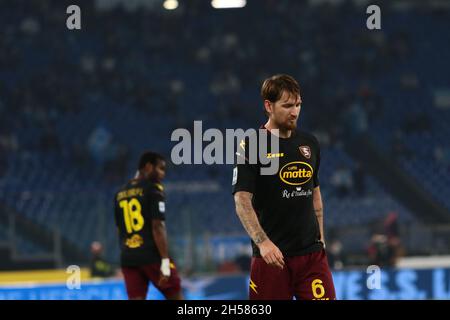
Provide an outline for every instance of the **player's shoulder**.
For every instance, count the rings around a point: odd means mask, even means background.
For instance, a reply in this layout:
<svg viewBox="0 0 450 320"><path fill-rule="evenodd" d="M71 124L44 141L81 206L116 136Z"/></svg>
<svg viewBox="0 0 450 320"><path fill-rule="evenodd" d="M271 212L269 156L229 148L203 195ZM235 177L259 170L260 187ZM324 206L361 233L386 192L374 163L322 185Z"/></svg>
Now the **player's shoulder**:
<svg viewBox="0 0 450 320"><path fill-rule="evenodd" d="M124 183L115 187L114 191L114 195L116 196L122 192L126 191L129 187L129 182L125 182L127 183Z"/></svg>
<svg viewBox="0 0 450 320"><path fill-rule="evenodd" d="M235 152L236 157L240 157L245 159L246 163L248 161L249 153L252 151L250 150L257 151L251 148L250 149L250 145L254 144L254 146L258 147L259 143L258 142L258 131L255 129L251 128L247 130L242 132L242 136L240 133L237 137L236 154Z"/></svg>
<svg viewBox="0 0 450 320"><path fill-rule="evenodd" d="M124 199L126 193L128 189L128 182L123 184L115 186L113 193L115 202L122 201L120 200Z"/></svg>
<svg viewBox="0 0 450 320"><path fill-rule="evenodd" d="M162 184L158 182L154 182L153 184L152 182L152 188L156 191L162 193L164 193L165 189L163 185L164 184Z"/></svg>
<svg viewBox="0 0 450 320"><path fill-rule="evenodd" d="M143 180L132 178L134 179L131 179L126 182L119 187L119 192L122 191L127 190L133 188L138 188L142 186L142 184Z"/></svg>
<svg viewBox="0 0 450 320"><path fill-rule="evenodd" d="M318 147L319 147L319 143L317 138L312 133L300 130L296 130L296 135L297 139L309 142Z"/></svg>
<svg viewBox="0 0 450 320"><path fill-rule="evenodd" d="M165 189L162 183L150 181L146 181L146 189L149 193L158 195L165 196Z"/></svg>
<svg viewBox="0 0 450 320"><path fill-rule="evenodd" d="M244 143L248 143L253 140L256 141L257 141L260 136L259 134L259 130L261 130L261 128L251 128L244 131L242 131L242 135L239 137L241 138L239 142L241 143L246 142Z"/></svg>

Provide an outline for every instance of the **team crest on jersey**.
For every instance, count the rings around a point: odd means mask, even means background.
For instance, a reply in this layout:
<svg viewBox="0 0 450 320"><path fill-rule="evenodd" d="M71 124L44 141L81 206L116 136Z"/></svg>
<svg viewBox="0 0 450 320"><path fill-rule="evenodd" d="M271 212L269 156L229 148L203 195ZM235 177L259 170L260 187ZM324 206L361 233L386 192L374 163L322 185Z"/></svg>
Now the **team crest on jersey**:
<svg viewBox="0 0 450 320"><path fill-rule="evenodd" d="M127 239L125 243L127 247L132 249L137 248L138 248L143 245L144 241L142 237L139 235L135 234L130 238Z"/></svg>
<svg viewBox="0 0 450 320"><path fill-rule="evenodd" d="M309 146L299 146L299 149L301 153L305 158L310 159L311 155L311 151Z"/></svg>

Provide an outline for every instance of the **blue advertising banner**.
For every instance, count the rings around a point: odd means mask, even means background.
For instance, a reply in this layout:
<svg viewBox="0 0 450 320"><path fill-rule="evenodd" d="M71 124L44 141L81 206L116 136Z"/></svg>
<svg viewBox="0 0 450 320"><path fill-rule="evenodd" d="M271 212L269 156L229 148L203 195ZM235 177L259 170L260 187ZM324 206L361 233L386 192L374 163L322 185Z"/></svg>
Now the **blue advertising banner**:
<svg viewBox="0 0 450 320"><path fill-rule="evenodd" d="M405 300L428 299L450 299L450 269L421 269L420 270L408 269L381 271L379 281L380 287L370 289L373 278L376 275L369 272L356 271L334 272L333 277L338 300Z"/></svg>
<svg viewBox="0 0 450 320"><path fill-rule="evenodd" d="M362 270L354 271L334 271L333 275L337 296L341 300L385 300L450 299L450 269L439 268L418 270L411 269L391 270L383 270L378 273L374 272L366 272ZM48 285L40 284L0 286L0 300L122 300L127 299L125 288L123 281L115 279L111 280L82 282L80 289L68 289L65 284L56 284ZM249 278L245 275L235 275L231 276L214 276L183 279L182 283L186 299L191 300L234 300L247 299ZM151 285L147 297L147 299L163 299L162 294Z"/></svg>
<svg viewBox="0 0 450 320"><path fill-rule="evenodd" d="M87 281L82 282L79 289L70 289L64 284L37 284L6 286L0 286L0 300L126 300L127 298L125 286L123 280L116 280L109 280ZM185 298L189 300L231 300L246 299L247 295L248 277L241 275L216 277L218 276L183 279L182 284ZM158 300L164 299L163 295L151 284L146 298Z"/></svg>

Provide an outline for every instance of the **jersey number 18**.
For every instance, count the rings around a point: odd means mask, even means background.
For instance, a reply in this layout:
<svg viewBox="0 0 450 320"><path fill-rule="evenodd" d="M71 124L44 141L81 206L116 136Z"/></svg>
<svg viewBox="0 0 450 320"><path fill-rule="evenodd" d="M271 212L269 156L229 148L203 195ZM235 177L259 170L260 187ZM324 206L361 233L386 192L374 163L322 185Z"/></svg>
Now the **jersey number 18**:
<svg viewBox="0 0 450 320"><path fill-rule="evenodd" d="M137 199L134 198L130 200L124 200L120 201L120 206L123 210L124 218L126 229L128 233L138 232L143 228L144 224L144 219L142 215L142 207L140 203Z"/></svg>

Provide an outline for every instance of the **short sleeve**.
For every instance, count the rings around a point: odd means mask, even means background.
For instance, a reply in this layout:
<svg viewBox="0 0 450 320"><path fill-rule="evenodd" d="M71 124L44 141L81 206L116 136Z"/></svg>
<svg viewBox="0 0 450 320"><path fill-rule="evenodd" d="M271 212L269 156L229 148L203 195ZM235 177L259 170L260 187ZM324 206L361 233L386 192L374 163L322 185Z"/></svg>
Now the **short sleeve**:
<svg viewBox="0 0 450 320"><path fill-rule="evenodd" d="M238 151L236 152L237 160L240 156L244 163L240 163L236 160L236 165L233 170L232 187L232 194L235 194L236 192L243 191L254 193L256 188L256 182L258 174L258 164L249 164L248 149L246 147L246 143L241 142L238 147Z"/></svg>
<svg viewBox="0 0 450 320"><path fill-rule="evenodd" d="M148 201L147 199L148 207L148 212L150 219L165 220L165 214L166 210L165 201L165 196L163 192L155 189L153 189L149 191Z"/></svg>

